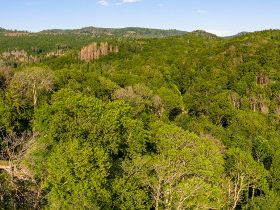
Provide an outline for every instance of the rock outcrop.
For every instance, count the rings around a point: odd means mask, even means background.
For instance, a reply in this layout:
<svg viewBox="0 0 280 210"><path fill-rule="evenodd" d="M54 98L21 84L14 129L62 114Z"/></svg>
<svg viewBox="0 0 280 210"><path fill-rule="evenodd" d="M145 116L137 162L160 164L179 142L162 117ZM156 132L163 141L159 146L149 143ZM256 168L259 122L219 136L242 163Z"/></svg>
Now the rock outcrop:
<svg viewBox="0 0 280 210"><path fill-rule="evenodd" d="M100 44L94 43L91 44L82 48L80 52L79 56L81 60L88 61L95 60L103 56L105 56L111 53L118 53L119 51L118 46L114 46L110 45L106 42L101 42Z"/></svg>
<svg viewBox="0 0 280 210"><path fill-rule="evenodd" d="M36 56L30 55L24 50L14 50L10 51L4 52L0 55L3 59L17 61L27 63L33 63L38 61L38 58Z"/></svg>

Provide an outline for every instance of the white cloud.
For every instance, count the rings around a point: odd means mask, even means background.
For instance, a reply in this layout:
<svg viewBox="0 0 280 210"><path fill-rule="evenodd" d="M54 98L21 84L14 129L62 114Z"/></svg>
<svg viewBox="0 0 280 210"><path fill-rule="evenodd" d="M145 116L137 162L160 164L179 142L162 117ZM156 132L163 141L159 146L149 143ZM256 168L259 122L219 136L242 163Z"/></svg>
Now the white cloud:
<svg viewBox="0 0 280 210"><path fill-rule="evenodd" d="M116 0L112 1L108 0L98 0L97 3L98 4L102 6L108 6L112 4L115 5L131 4L136 3L141 1L143 0Z"/></svg>
<svg viewBox="0 0 280 210"><path fill-rule="evenodd" d="M208 12L209 11L205 10L200 9L195 11L199 14L207 14Z"/></svg>
<svg viewBox="0 0 280 210"><path fill-rule="evenodd" d="M99 0L98 2L97 0L97 4L104 6L108 6L109 4L108 0Z"/></svg>
<svg viewBox="0 0 280 210"><path fill-rule="evenodd" d="M117 5L130 4L139 2L142 0L122 0L119 2L115 4Z"/></svg>

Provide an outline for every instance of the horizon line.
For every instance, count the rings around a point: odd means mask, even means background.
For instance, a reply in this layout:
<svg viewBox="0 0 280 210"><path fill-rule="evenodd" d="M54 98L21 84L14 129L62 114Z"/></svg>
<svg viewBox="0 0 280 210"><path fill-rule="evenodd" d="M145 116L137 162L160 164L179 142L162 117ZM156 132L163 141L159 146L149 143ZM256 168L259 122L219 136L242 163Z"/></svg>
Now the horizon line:
<svg viewBox="0 0 280 210"><path fill-rule="evenodd" d="M158 28L134 26L117 27L113 27L93 26L85 26L74 28L76 27L70 28L48 28L39 30L35 30L17 29L13 29L2 27L0 25L0 29L3 29L8 31L19 32L38 33L45 31L52 30L77 30L89 28L106 29L118 29L137 28L141 29L158 30L162 30L166 31L170 30L174 30L187 33L191 33L197 31L202 31L215 35L219 37L228 37L237 35L243 33L251 33L263 31L276 30L280 30L280 28L269 28L257 30L253 30L241 31L236 33L232 33L224 36L218 34L216 30L216 33L215 34L215 30L207 29L197 29L189 31L185 30L178 29L174 28Z"/></svg>

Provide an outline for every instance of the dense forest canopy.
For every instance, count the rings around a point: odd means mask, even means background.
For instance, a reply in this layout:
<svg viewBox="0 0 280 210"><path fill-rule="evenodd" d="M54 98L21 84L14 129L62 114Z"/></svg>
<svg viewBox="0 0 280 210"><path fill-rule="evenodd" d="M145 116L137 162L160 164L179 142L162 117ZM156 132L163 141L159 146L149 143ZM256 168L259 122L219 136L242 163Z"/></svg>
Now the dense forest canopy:
<svg viewBox="0 0 280 210"><path fill-rule="evenodd" d="M251 33L241 33L236 36L223 38L203 31L196 31L189 33L135 28L121 29L106 29L86 28L78 30L53 30L34 33L1 30L0 37L0 207L4 209L213 209L280 209L280 30L270 30Z"/></svg>

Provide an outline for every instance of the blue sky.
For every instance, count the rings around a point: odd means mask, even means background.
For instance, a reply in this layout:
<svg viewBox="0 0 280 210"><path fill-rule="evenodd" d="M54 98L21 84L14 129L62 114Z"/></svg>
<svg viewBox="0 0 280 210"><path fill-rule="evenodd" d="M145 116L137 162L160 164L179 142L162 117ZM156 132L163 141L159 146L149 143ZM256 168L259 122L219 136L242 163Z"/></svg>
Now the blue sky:
<svg viewBox="0 0 280 210"><path fill-rule="evenodd" d="M267 29L280 29L280 0L0 0L0 27L11 29L16 29L34 31L53 28L78 28L87 26L106 27L112 27L116 28L121 27L133 26L168 29L175 29L189 31L200 29L215 33L222 36L235 34L242 31L253 31Z"/></svg>

